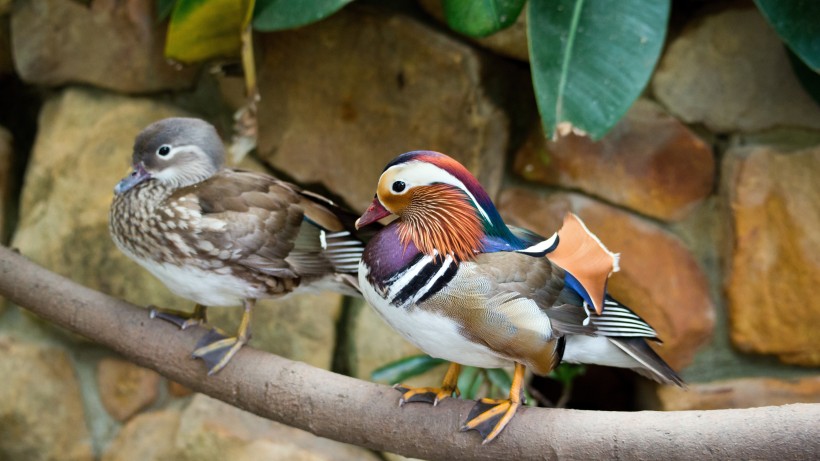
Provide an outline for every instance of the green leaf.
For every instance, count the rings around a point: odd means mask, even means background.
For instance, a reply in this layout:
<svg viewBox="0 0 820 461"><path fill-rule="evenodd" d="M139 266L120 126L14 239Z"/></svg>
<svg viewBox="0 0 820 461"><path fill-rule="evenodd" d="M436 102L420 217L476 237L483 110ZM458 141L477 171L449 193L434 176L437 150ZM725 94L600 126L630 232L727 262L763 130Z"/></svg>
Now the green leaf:
<svg viewBox="0 0 820 461"><path fill-rule="evenodd" d="M376 381L387 382L392 384L399 383L407 379L424 373L437 366L446 362L445 360L431 357L427 355L416 355L407 357L401 359L387 364L375 370L371 374L372 380Z"/></svg>
<svg viewBox="0 0 820 461"><path fill-rule="evenodd" d="M586 371L586 366L578 364L562 363L550 373L549 377L560 382L565 386L569 386L579 376L583 375Z"/></svg>
<svg viewBox="0 0 820 461"><path fill-rule="evenodd" d="M254 11L253 28L262 31L273 31L300 27L324 19L354 0L258 0Z"/></svg>
<svg viewBox="0 0 820 461"><path fill-rule="evenodd" d="M796 54L787 48L787 55L794 73L801 85L817 104L820 105L820 73L814 71L808 67L806 63L799 58Z"/></svg>
<svg viewBox="0 0 820 461"><path fill-rule="evenodd" d="M586 133L594 139L600 139L624 115L648 82L659 57L664 41L671 0L530 0L528 7L528 36L532 75L538 107L547 137L554 137L556 131L567 132L571 130Z"/></svg>
<svg viewBox="0 0 820 461"><path fill-rule="evenodd" d="M526 0L443 0L442 4L446 21L451 28L456 31L472 37L482 37L490 35L515 23L524 5Z"/></svg>
<svg viewBox="0 0 820 461"><path fill-rule="evenodd" d="M815 72L820 72L820 3L816 0L754 0L758 7L766 19L792 51Z"/></svg>
<svg viewBox="0 0 820 461"><path fill-rule="evenodd" d="M511 385L512 385L512 380L510 376L504 369L497 368L495 369L486 369L486 373L488 378L491 383L497 387L502 394L507 395L509 394Z"/></svg>
<svg viewBox="0 0 820 461"><path fill-rule="evenodd" d="M238 55L241 47L241 33L249 10L253 4L253 0L177 0L172 11L166 42L165 53L166 57L183 62L195 62L217 57Z"/></svg>
<svg viewBox="0 0 820 461"><path fill-rule="evenodd" d="M483 374L481 373L481 369L469 366L463 366L458 381L458 388L461 394L461 397L465 399L475 399L479 389L484 381Z"/></svg>

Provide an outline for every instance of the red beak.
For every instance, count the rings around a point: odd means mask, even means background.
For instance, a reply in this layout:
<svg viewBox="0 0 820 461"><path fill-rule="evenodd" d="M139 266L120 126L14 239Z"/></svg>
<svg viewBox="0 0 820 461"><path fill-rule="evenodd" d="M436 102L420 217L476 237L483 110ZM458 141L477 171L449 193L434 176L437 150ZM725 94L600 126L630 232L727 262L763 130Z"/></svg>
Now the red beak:
<svg viewBox="0 0 820 461"><path fill-rule="evenodd" d="M372 204L367 209L361 217L356 221L355 225L356 229L360 229L360 228L370 224L392 214L392 213L384 208L379 201L378 197L374 197Z"/></svg>

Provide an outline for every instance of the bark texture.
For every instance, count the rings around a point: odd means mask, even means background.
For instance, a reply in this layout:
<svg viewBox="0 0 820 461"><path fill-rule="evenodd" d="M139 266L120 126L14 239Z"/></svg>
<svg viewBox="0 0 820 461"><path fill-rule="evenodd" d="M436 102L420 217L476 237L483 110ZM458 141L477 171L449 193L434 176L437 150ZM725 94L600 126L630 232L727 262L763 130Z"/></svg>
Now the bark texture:
<svg viewBox="0 0 820 461"><path fill-rule="evenodd" d="M424 404L397 405L399 394L389 387L354 379L246 347L241 350L221 373L207 378L203 364L190 358L190 352L205 330L199 327L181 331L163 321L149 319L146 310L82 286L37 265L6 247L0 247L0 295L49 321L94 340L142 366L147 367L190 388L256 414L339 441L418 458L434 460L473 459L682 459L820 459L820 404L802 404L735 410L660 412L609 412L532 408L522 408L499 438L483 447L478 434L457 432L473 402L447 398L435 408Z"/></svg>

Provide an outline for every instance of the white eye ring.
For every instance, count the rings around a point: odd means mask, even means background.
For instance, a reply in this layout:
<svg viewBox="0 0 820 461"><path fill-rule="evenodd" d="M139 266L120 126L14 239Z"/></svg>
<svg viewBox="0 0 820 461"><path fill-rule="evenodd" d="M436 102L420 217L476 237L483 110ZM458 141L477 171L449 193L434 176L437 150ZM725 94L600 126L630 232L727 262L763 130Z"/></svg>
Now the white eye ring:
<svg viewBox="0 0 820 461"><path fill-rule="evenodd" d="M171 146L167 144L162 144L157 150L157 154L161 157L165 157L170 154L171 150Z"/></svg>

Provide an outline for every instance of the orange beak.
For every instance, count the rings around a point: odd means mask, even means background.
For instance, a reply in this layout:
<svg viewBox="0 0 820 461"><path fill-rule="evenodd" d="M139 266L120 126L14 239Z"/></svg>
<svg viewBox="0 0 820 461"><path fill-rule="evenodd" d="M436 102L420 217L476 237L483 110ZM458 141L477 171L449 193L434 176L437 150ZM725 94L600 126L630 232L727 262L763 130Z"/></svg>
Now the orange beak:
<svg viewBox="0 0 820 461"><path fill-rule="evenodd" d="M367 209L361 217L357 219L355 225L356 229L360 229L360 228L370 224L392 214L392 213L384 208L379 201L378 197L374 197L372 204Z"/></svg>

